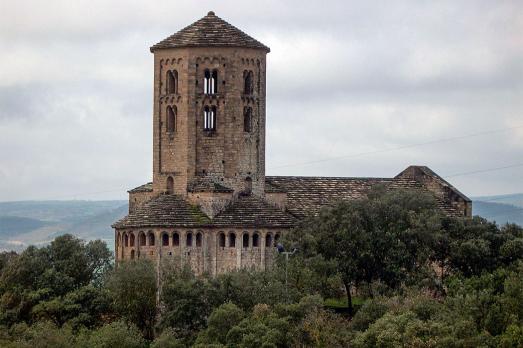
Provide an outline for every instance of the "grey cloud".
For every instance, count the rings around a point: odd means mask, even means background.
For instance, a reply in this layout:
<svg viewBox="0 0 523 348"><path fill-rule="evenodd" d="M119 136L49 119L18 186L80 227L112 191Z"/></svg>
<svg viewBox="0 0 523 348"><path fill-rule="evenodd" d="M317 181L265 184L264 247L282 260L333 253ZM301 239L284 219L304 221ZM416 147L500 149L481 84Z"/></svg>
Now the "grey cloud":
<svg viewBox="0 0 523 348"><path fill-rule="evenodd" d="M441 143L304 165L300 163L333 157L374 151L523 124L523 6L520 1L395 1L333 1L315 2L270 0L253 3L227 0L217 3L210 1L123 1L81 0L72 2L23 0L2 5L0 13L0 191L0 200L63 198L125 198L126 189L150 180L151 173L152 56L148 50L149 46L205 15L209 9L272 48L268 58L267 169L269 174L361 176L393 176L410 164L425 164L444 175L519 162L523 157L523 129ZM452 182L469 195L522 192L523 169L515 168L510 170L451 178Z"/></svg>

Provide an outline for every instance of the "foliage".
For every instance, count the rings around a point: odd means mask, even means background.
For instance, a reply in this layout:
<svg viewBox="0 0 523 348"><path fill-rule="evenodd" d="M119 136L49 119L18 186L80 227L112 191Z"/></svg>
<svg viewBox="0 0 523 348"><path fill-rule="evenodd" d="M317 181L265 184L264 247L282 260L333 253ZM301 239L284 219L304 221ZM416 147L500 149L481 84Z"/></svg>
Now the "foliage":
<svg viewBox="0 0 523 348"><path fill-rule="evenodd" d="M86 243L70 235L64 235L56 238L50 245L42 248L29 247L18 256L12 257L3 269L0 278L0 323L8 326L23 321L29 324L42 319L51 320L59 325L72 320L87 325L91 325L99 320L104 313L110 312L106 298L106 292L99 288L102 275L111 267L112 255L105 243L98 241Z"/></svg>
<svg viewBox="0 0 523 348"><path fill-rule="evenodd" d="M135 326L131 324L130 325L122 321L117 321L105 325L98 329L92 332L83 332L75 346L83 348L111 348L115 347L136 348L146 348L146 343L139 329Z"/></svg>
<svg viewBox="0 0 523 348"><path fill-rule="evenodd" d="M155 324L156 312L157 280L155 268L152 262L145 260L134 260L120 263L109 275L106 284L107 289L111 297L115 310L120 317L135 325L143 331L145 337L152 338Z"/></svg>
<svg viewBox="0 0 523 348"><path fill-rule="evenodd" d="M113 270L111 253L101 241L84 242L69 235L62 236L42 248L30 247L20 254L0 253L0 347L151 347L155 348L208 347L455 347L523 347L523 229L515 225L498 226L480 218L462 219L443 216L431 196L414 191L385 191L377 188L365 199L341 203L323 211L287 236L284 241L288 248L299 248L288 262L282 257L277 257L273 266L263 271L243 269L214 277L194 274L188 268L173 264L164 265L158 280L156 265L143 259L119 263ZM356 313L338 314L353 303L358 304Z"/></svg>
<svg viewBox="0 0 523 348"><path fill-rule="evenodd" d="M323 209L318 216L306 221L290 235L288 243L296 244L303 255L299 262L303 259L309 259L330 261L331 267L323 267L324 271L334 272L339 275L346 291L350 312L352 308L351 288L360 286L365 283L370 284L378 279L391 287L398 287L406 280L406 276L418 269L421 265L425 265L428 259L432 236L441 229L440 221L441 214L438 209L435 199L430 194L413 191L397 191L385 192L380 188L370 194L370 198L343 202L329 209Z"/></svg>

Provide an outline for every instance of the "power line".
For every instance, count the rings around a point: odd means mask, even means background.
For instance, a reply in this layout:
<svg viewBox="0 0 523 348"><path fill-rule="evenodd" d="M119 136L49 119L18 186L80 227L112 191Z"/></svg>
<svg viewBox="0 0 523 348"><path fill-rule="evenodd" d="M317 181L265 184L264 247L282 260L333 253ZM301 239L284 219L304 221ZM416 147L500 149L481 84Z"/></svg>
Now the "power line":
<svg viewBox="0 0 523 348"><path fill-rule="evenodd" d="M325 162L342 159L352 158L394 151L440 143L449 142L469 138L493 134L500 133L516 129L523 128L523 124L519 126L511 127L494 130L480 132L466 135L447 138L424 142L401 146L393 148L383 149L365 152L346 155L327 158L321 159L305 162L290 164L282 165L273 167L270 169L276 169L297 166L320 163Z"/></svg>
<svg viewBox="0 0 523 348"><path fill-rule="evenodd" d="M445 176L444 178L448 178L462 176L466 176L479 173L483 173L488 172L500 170L512 168L519 167L523 166L523 163L516 163L518 164L506 165L508 166L490 168L479 170L454 174Z"/></svg>
<svg viewBox="0 0 523 348"><path fill-rule="evenodd" d="M439 143L448 142L469 138L504 132L516 129L523 128L523 124L519 126L511 127L488 131L486 131L460 136L436 140L426 142L407 145L394 148L384 149L347 155L328 158L313 161L284 165L271 168L273 169L318 163L341 159L351 158L393 151ZM511 165L467 172L460 173L444 176L444 178L449 178L458 176L462 176L511 168L523 166L523 163L519 163ZM94 192L87 192L53 197L45 200L57 200L57 199L91 195L96 194L115 192L119 192L123 188L118 188L114 189Z"/></svg>

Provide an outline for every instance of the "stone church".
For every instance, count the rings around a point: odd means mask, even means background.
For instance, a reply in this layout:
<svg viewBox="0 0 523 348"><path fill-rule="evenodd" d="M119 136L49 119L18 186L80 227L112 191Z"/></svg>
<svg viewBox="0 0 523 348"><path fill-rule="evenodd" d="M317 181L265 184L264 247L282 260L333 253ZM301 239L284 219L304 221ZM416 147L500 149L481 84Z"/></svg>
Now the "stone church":
<svg viewBox="0 0 523 348"><path fill-rule="evenodd" d="M151 47L154 58L153 152L153 181L129 191L129 214L114 224L116 261L147 257L157 262L169 259L189 264L197 274L207 272L213 275L244 267L264 269L271 264L278 238L304 218L337 201L364 197L373 185L380 184L393 188L421 188L434 193L442 209L448 214L458 216L471 216L471 200L426 166L411 166L392 178L313 177L293 176L265 176L266 85L266 58L269 48L209 11L206 16Z"/></svg>

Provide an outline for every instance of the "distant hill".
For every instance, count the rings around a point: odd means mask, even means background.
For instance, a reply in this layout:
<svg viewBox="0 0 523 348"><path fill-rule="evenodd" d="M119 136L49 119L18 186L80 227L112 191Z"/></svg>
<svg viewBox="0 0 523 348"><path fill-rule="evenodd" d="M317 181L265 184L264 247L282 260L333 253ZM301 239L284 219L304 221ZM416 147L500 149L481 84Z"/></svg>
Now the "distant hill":
<svg viewBox="0 0 523 348"><path fill-rule="evenodd" d="M67 233L70 233L86 240L97 239L104 239L112 249L114 242L113 231L110 226L114 222L127 214L128 208L127 201L78 201L34 201L12 202L0 202L0 250L20 250L31 244L40 245L46 244L57 236Z"/></svg>
<svg viewBox="0 0 523 348"><path fill-rule="evenodd" d="M473 201L479 201L497 203L508 204L513 205L517 207L523 208L523 194L511 194L509 195L505 195L487 196L475 197L474 196Z"/></svg>
<svg viewBox="0 0 523 348"><path fill-rule="evenodd" d="M523 194L513 194L509 195L487 196L473 198L473 214L484 217L489 220L494 221L501 225L507 223L515 223L523 226Z"/></svg>
<svg viewBox="0 0 523 348"><path fill-rule="evenodd" d="M0 216L0 238L3 238L15 236L19 234L28 232L32 230L40 228L47 225L47 222L41 221L41 220L24 217L10 216Z"/></svg>

